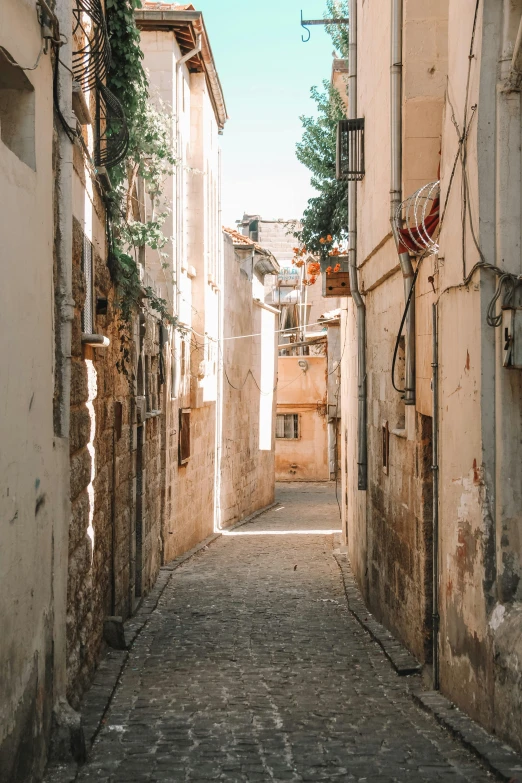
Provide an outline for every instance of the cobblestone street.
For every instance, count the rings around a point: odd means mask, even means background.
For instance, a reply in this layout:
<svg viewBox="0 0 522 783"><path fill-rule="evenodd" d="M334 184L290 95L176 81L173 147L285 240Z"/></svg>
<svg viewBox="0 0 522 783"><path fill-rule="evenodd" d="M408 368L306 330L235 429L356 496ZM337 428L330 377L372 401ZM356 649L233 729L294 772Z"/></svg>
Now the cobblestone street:
<svg viewBox="0 0 522 783"><path fill-rule="evenodd" d="M419 677L398 677L380 648L349 612L337 562L333 557L334 535L327 531L340 527L333 486L313 484L278 487L278 506L221 538L173 572L156 610L136 640L102 728L87 761L75 778L80 781L244 781L367 781L373 783L416 781L484 781L493 779L467 751L413 702L409 690Z"/></svg>

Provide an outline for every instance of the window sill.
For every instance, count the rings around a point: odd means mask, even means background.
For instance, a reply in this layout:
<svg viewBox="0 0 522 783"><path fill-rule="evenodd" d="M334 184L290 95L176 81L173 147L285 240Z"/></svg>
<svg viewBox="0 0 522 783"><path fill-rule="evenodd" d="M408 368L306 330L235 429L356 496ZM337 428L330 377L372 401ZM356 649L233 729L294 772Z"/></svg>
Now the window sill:
<svg viewBox="0 0 522 783"><path fill-rule="evenodd" d="M407 439L407 430L405 429L392 429L390 433L400 438Z"/></svg>

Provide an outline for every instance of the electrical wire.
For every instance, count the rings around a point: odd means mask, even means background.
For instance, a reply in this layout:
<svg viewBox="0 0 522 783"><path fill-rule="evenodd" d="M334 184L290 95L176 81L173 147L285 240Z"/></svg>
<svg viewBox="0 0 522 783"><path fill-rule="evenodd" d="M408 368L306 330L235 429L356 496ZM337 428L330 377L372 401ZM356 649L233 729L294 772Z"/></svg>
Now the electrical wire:
<svg viewBox="0 0 522 783"><path fill-rule="evenodd" d="M452 167L439 227L439 234L444 221L458 163L461 162L462 174L461 192L462 200L461 216L462 224L462 249L463 281L459 284L447 288L439 295L437 302L443 294L450 290L468 286L477 268L491 270L500 277L495 293L487 309L486 320L489 326L498 327L502 321L502 314L496 314L496 305L501 296L504 287L507 291L505 302L511 302L515 288L522 282L517 276L507 272L492 264L488 263L481 248L476 234L470 202L470 189L467 168L467 142L472 124L477 108L476 104L470 107L471 116L468 122L468 109L471 74L471 65L474 58L474 46L480 0L476 0L473 24L468 57L468 63L463 123L462 131L460 130L448 90L448 102L452 112L451 119L458 137L458 146ZM422 261L425 255L419 258L405 306L395 345L392 363L392 386L398 392L402 394L406 391L398 388L395 382L395 367L400 340ZM474 245L481 260L475 264L469 274L466 274L466 223L469 218L470 230Z"/></svg>
<svg viewBox="0 0 522 783"><path fill-rule="evenodd" d="M248 338L262 336L263 332L221 338L220 340L212 337L207 334L201 334L191 327L187 328L199 337L210 340L214 342L221 342L227 340L231 340ZM338 320L337 318L331 318L323 321L310 324L307 325L307 328L313 326L320 325ZM302 347L305 343L294 342L296 343L288 343L288 348ZM274 330L274 334L284 333L286 332L295 331L295 327L290 329ZM318 333L318 337L323 335Z"/></svg>
<svg viewBox="0 0 522 783"><path fill-rule="evenodd" d="M42 55L44 52L45 41L42 37L41 43L40 50L35 63L33 66L23 66L13 59L9 53L4 47L0 47L4 56L7 58L12 65L24 71L34 71L38 66L40 62Z"/></svg>
<svg viewBox="0 0 522 783"><path fill-rule="evenodd" d="M422 262L429 253L424 253L419 259L412 280L412 282L406 302L401 321L395 344L392 362L391 379L394 390L401 394L405 394L405 389L398 388L395 382L395 370L397 355L403 328L405 323L411 301Z"/></svg>

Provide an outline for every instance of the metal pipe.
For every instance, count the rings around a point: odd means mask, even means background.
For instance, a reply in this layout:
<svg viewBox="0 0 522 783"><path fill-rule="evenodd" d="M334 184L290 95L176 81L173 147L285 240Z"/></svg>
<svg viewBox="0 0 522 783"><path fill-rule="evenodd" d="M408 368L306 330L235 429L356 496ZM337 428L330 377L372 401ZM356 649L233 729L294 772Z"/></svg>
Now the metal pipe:
<svg viewBox="0 0 522 783"><path fill-rule="evenodd" d="M55 239L54 248L56 269L55 294L55 389L54 428L57 464L60 476L66 480L59 480L56 490L61 498L61 514L56 514L53 527L53 557L56 564L67 564L69 540L69 522L71 518L70 488L68 479L70 467L69 444L70 427L72 326L75 305L72 294L72 218L73 144L55 113L54 122L55 134L54 201L55 213L54 217ZM53 681L54 699L57 706L66 695L67 673L65 619L67 611L67 568L55 566L52 576L52 591L54 622L53 651ZM56 83L60 108L66 123L74 127L75 121L72 109L72 42L69 34L60 49L60 59L64 67L55 59L54 67L58 69ZM69 33L73 24L71 2L60 0L55 8L58 29Z"/></svg>
<svg viewBox="0 0 522 783"><path fill-rule="evenodd" d="M440 687L439 662L439 628L440 622L439 607L439 483L438 446L438 427L439 423L438 408L438 337L437 306L434 302L432 306L432 403L433 407L432 426L432 469L433 485L432 562L432 577L433 581L432 588L432 646L433 668L433 688L438 691Z"/></svg>
<svg viewBox="0 0 522 783"><path fill-rule="evenodd" d="M59 321L58 327L57 366L58 406L56 426L56 434L63 438L69 438L70 422L71 356L72 326L75 305L72 290L72 212L73 144L60 124L56 122L57 128L57 165L56 180L57 228L56 232L57 284L58 313ZM61 67L57 61L54 67L59 69L57 81L61 111L66 121L72 128L76 125L72 109L72 74L68 67ZM68 42L60 48L60 59L68 66L72 60L72 45ZM63 16L59 20L61 29L69 29L66 23L71 15L60 5L56 10Z"/></svg>
<svg viewBox="0 0 522 783"><path fill-rule="evenodd" d="M391 175L390 198L390 219L395 240L399 251L399 238L395 225L395 217L402 201L402 37L403 15L403 0L392 0L390 85L391 101L390 107L391 127ZM415 299L412 295L406 319L405 350L406 363L405 368L405 405L415 405ZM405 303L407 302L411 287L414 273L411 257L407 252L399 253L399 260L404 282Z"/></svg>
<svg viewBox="0 0 522 783"><path fill-rule="evenodd" d="M351 292L357 313L358 388L358 490L367 490L367 390L366 367L366 310L364 301L360 293L357 268L357 232L356 228L357 214L357 184L355 180L350 180L348 187L348 263ZM350 119L357 119L357 0L350 0L349 11L349 72L348 81L349 89L348 112Z"/></svg>

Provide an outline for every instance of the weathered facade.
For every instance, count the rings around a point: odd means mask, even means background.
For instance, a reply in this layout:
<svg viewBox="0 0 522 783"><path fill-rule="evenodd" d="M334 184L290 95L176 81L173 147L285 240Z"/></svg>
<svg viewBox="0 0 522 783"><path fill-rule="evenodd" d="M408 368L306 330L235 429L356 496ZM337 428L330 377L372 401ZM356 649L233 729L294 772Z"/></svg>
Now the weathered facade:
<svg viewBox="0 0 522 783"><path fill-rule="evenodd" d="M67 624L67 697L76 708L91 680L104 644L104 622L109 616L128 618L141 597L147 593L155 580L164 555L161 536L163 481L161 466L165 420L163 397L164 379L159 370L165 351L165 328L147 307L145 297L139 312L123 323L110 270L105 199L109 185L92 165L97 141L93 132L97 112L96 90L82 90L90 116L82 118L83 144L74 145L72 184L72 293L75 304L72 326L70 475L71 517L69 532L69 570ZM139 200L140 187L135 186L132 194L138 210L135 219L145 219ZM122 361L122 335L130 354Z"/></svg>
<svg viewBox="0 0 522 783"><path fill-rule="evenodd" d="M330 477L328 441L328 425L326 393L327 367L326 336L323 345L323 355L307 355L279 356L278 361L277 417L276 424L276 477L278 481L327 481Z"/></svg>
<svg viewBox="0 0 522 783"><path fill-rule="evenodd" d="M277 372L277 329L279 311L263 302L265 275L277 273L279 266L273 255L258 244L231 229L224 229L224 306L225 314L222 348L220 352L222 391L222 420L220 427L219 526L224 528L273 503L275 474L274 437Z"/></svg>
<svg viewBox="0 0 522 783"><path fill-rule="evenodd" d="M51 728L53 706L64 696L68 497L68 421L62 386L67 363L66 326L57 339L53 295L53 275L62 273L65 259L57 228L67 233L67 222L64 218L64 188L70 143L53 123L53 66L51 54L43 53L43 33L34 3L7 0L0 7L0 184L3 205L0 211L1 263L4 277L1 296L0 354L2 369L2 406L0 414L0 585L0 641L0 779L13 782L33 780L42 772ZM67 2L56 3L56 14L67 18ZM69 301L62 299L60 318L67 321ZM58 224L54 232L53 198ZM53 175L53 151L57 168ZM42 50L35 69L36 56Z"/></svg>
<svg viewBox="0 0 522 783"><path fill-rule="evenodd" d="M93 162L100 153L104 119L98 122L100 82L73 84L71 69L73 54L85 44L85 31L73 13L75 5L70 0L53 4L55 15L45 17L32 3L6 3L0 12L0 185L6 197L2 212L2 259L6 259L1 348L5 375L2 429L2 597L0 661L4 673L0 711L0 777L11 782L39 780L46 762L53 723L75 727L75 749L82 754L78 707L105 647L104 628L107 617L128 618L153 585L161 564L200 542L220 527L221 490L228 503L225 525L237 520L273 500L273 395L257 401L242 399L243 425L250 428L221 482L222 441L238 401L223 403L223 334L246 328L252 362L272 387L275 383L274 312L263 305L261 271L245 287L234 255L225 282L220 214L220 168L218 136L226 119L226 109L201 15L191 7L178 9L172 26L172 6L167 5L168 25L147 28L147 10L138 14L152 87L161 87L178 120L171 134L180 159L167 188L174 218L165 228L170 269L142 247L135 252L144 298L131 315L123 315L112 275L106 207L112 174ZM130 187L131 220L147 221L153 208L140 176ZM149 291L166 300L175 328L148 305ZM235 283L226 301L236 320L225 318L223 285ZM59 61L48 37L58 40L64 38ZM229 499L236 490L241 496L235 507ZM241 472L247 459L250 473L245 481ZM70 752L68 739L56 753ZM234 373L236 356L226 356ZM22 300L25 310L22 324L18 311ZM246 306L244 322L237 311Z"/></svg>
<svg viewBox="0 0 522 783"><path fill-rule="evenodd" d="M358 53L350 65L349 116L365 118L365 170L361 183L350 183L352 203L350 254L353 279L362 293L349 300L343 316L342 431L343 505L347 539L353 566L370 608L424 662L433 667L434 684L488 728L519 747L522 731L520 663L522 656L520 572L520 428L521 370L502 366L512 360L510 326L499 307L519 304L520 246L520 102L517 43L522 14L520 3L403 0L388 4L385 14L373 4L355 0L351 3L352 41ZM408 246L402 245L400 258L390 226L390 214L409 219L409 228L426 225L434 200L412 220L407 211L395 211L402 200L440 178L442 224L438 250L427 231L424 257L408 270ZM402 340L397 338L412 278L415 286ZM496 302L492 299L499 280L509 281ZM395 383L401 395L392 386L392 366L396 341ZM433 186L409 203L419 205Z"/></svg>
<svg viewBox="0 0 522 783"><path fill-rule="evenodd" d="M173 176L166 181L165 194L174 207L164 226L164 234L170 238L163 250L166 256L163 260L153 251L147 252L145 264L148 277L171 305L180 326L172 335L165 359L165 430L166 436L163 541L165 559L169 560L191 548L213 533L217 520L218 508L215 495L215 483L218 470L218 426L219 407L218 350L223 330L223 258L220 219L220 159L218 136L227 118L224 100L201 14L191 5L176 7L160 3L147 3L136 14L144 55L144 64L150 75L152 100L162 100L174 116L172 132L178 161ZM182 429L184 433L186 453L181 453ZM145 210L152 209L145 197Z"/></svg>

